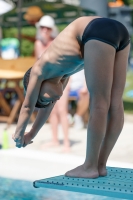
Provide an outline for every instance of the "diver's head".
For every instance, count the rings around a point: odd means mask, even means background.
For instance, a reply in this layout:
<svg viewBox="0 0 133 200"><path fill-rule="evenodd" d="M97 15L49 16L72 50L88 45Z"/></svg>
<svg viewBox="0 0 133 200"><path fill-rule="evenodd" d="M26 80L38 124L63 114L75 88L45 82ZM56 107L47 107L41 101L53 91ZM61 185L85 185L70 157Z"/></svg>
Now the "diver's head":
<svg viewBox="0 0 133 200"><path fill-rule="evenodd" d="M61 83L55 82L56 79L52 79L48 81L48 80L43 81L41 85L39 94L35 107L40 108L44 108L49 105L49 104L54 102L58 100L59 100L62 95L63 91L63 88ZM25 74L23 79L24 93L26 94L27 89L29 82L30 77L30 73L32 68L30 68Z"/></svg>

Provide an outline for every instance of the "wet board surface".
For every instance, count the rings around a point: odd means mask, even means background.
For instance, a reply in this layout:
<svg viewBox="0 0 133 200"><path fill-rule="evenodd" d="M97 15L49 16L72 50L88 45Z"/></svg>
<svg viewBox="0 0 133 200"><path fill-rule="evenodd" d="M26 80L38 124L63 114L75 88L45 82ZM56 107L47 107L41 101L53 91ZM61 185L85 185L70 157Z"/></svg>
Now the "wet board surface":
<svg viewBox="0 0 133 200"><path fill-rule="evenodd" d="M36 188L42 187L47 188L61 190L65 190L69 191L76 192L91 194L111 197L123 199L131 199L133 200L133 169L125 168L107 167L108 175L105 177L100 177L95 179L81 178L77 178L67 177L63 175L34 181L32 185Z"/></svg>

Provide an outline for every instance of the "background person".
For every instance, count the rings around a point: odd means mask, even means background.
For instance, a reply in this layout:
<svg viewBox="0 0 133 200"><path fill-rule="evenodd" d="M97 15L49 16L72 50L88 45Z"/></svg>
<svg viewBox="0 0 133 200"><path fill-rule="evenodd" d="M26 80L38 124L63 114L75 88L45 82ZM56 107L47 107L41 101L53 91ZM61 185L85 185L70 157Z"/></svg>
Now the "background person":
<svg viewBox="0 0 133 200"><path fill-rule="evenodd" d="M70 81L70 88L69 97L75 97L77 102L76 112L74 116L74 125L73 127L77 129L81 129L84 128L83 115L86 113L87 109L89 113L88 106L89 108L89 94L86 83L85 79L84 70L80 70L82 71L76 73L71 76Z"/></svg>
<svg viewBox="0 0 133 200"><path fill-rule="evenodd" d="M29 24L36 27L36 35L34 37L22 34L21 37L26 39L32 42L35 42L35 46L38 40L42 41L42 43L44 43L44 32L42 36L42 33L41 28L39 24L40 23L44 24L48 28L52 29L51 35L51 39L53 39L57 36L59 32L57 26L55 25L53 27L53 23L54 25L55 23L53 18L47 15L46 14L46 18L42 18L44 17L45 17L45 16L40 7L36 6L32 6L28 8L26 13L25 13L23 17L28 23ZM40 47L38 44L38 46L40 50L41 53L43 47L42 46L40 42ZM34 52L31 54L36 56L38 55L34 55L38 53ZM36 47L34 47L34 50L36 50ZM45 35L46 38L48 36L46 35Z"/></svg>
<svg viewBox="0 0 133 200"><path fill-rule="evenodd" d="M50 16L48 15L43 16L41 19L40 19L38 23L36 23L36 26L39 31L39 38L37 38L34 44L34 50L36 58L38 59L41 55L47 48L51 43L53 41L54 37L58 36L56 35L53 36L53 32L55 31L55 23L54 19Z"/></svg>
<svg viewBox="0 0 133 200"><path fill-rule="evenodd" d="M70 150L69 132L68 112L68 100L69 88L69 84L68 84L63 92L63 94L60 99L60 100L57 101L50 115L49 121L51 126L52 134L52 138L51 142L47 143L46 146L49 147L55 146L59 146L58 129L60 124L62 129L64 138L63 145L63 152L69 152Z"/></svg>

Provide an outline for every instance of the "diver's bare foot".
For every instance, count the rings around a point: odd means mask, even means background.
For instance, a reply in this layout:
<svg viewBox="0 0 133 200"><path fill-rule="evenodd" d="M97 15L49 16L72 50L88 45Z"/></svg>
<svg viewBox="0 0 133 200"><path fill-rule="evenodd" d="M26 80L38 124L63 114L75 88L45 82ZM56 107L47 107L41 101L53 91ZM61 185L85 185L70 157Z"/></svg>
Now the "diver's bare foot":
<svg viewBox="0 0 133 200"><path fill-rule="evenodd" d="M97 169L91 168L85 168L85 166L83 165L81 165L65 173L65 176L71 177L84 178L95 178L99 177L99 174Z"/></svg>
<svg viewBox="0 0 133 200"><path fill-rule="evenodd" d="M54 147L58 147L60 145L59 142L56 142L53 141L49 142L43 145L42 148L43 149Z"/></svg>
<svg viewBox="0 0 133 200"><path fill-rule="evenodd" d="M106 166L101 165L100 164L98 168L99 176L107 176L107 171Z"/></svg>

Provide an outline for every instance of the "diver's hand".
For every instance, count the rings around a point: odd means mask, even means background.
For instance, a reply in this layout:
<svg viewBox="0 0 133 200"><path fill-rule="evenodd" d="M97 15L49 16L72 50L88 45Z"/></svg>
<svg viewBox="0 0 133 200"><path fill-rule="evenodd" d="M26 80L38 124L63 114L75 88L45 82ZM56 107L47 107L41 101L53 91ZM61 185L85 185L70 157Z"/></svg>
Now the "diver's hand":
<svg viewBox="0 0 133 200"><path fill-rule="evenodd" d="M33 143L32 138L33 140L32 134L31 136L31 132L26 133L28 132L26 132L24 135L24 140L23 147L27 146L28 145Z"/></svg>
<svg viewBox="0 0 133 200"><path fill-rule="evenodd" d="M25 136L18 136L14 135L16 134L12 135L12 139L13 139L15 143L16 141L16 147L21 148L21 147L25 147L29 144L33 143L34 142L30 140L32 140L32 136L30 132L27 132L23 135Z"/></svg>

